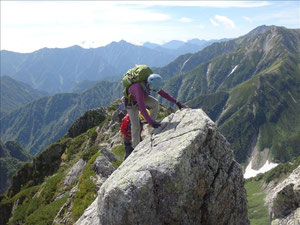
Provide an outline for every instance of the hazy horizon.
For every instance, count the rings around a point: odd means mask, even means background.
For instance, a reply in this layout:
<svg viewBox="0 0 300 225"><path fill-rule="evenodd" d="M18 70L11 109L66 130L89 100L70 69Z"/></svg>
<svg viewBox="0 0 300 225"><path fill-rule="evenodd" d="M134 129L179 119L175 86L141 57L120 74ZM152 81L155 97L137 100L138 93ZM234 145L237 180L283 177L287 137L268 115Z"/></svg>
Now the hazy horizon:
<svg viewBox="0 0 300 225"><path fill-rule="evenodd" d="M300 28L300 1L294 1L1 1L1 50L6 50L24 53L32 52L42 48L64 48L76 45L91 47L99 47L104 46L114 41L124 40L135 45L141 45L146 42L161 44L174 40L185 41L193 39L207 40L227 38L236 38L245 34L257 27L263 25L270 25L283 26L289 28Z"/></svg>

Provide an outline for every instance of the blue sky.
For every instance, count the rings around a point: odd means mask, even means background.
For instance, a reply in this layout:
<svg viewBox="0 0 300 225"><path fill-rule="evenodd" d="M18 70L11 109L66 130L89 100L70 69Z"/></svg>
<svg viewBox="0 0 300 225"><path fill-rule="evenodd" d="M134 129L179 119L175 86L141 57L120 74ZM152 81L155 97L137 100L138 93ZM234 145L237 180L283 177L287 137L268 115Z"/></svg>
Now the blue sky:
<svg viewBox="0 0 300 225"><path fill-rule="evenodd" d="M31 52L46 47L52 48L56 47L63 48L77 44L87 48L106 45L113 41L125 40L134 44L140 45L147 41L161 44L173 40L180 40L185 41L195 38L207 40L238 37L247 33L256 27L262 25L275 25L290 28L300 28L300 1L1 1L1 49L19 52Z"/></svg>

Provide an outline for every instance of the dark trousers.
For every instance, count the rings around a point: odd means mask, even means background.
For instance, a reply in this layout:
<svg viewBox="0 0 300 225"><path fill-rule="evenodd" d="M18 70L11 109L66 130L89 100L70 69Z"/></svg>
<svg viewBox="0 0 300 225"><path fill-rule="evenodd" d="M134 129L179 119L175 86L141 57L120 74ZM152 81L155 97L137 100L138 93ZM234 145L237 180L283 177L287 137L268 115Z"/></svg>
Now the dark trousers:
<svg viewBox="0 0 300 225"><path fill-rule="evenodd" d="M125 138L124 143L125 149L124 160L130 155L134 148L133 148L130 140L126 140Z"/></svg>

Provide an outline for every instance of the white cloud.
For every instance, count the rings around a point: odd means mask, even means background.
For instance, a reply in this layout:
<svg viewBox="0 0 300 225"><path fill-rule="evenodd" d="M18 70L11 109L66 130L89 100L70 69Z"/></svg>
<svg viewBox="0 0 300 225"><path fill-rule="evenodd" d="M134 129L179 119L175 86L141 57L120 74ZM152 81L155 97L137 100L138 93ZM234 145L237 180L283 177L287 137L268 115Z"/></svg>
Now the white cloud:
<svg viewBox="0 0 300 225"><path fill-rule="evenodd" d="M200 24L196 26L198 27L196 28L204 29L205 27L205 25L201 24Z"/></svg>
<svg viewBox="0 0 300 225"><path fill-rule="evenodd" d="M210 18L210 22L215 26L219 26L219 24L217 22Z"/></svg>
<svg viewBox="0 0 300 225"><path fill-rule="evenodd" d="M172 18L168 15L163 13L155 12L145 9L141 9L122 7L116 6L111 10L104 10L106 11L100 10L99 14L95 16L96 19L104 21L114 22L118 22L122 23L127 22L133 23L134 22L155 22L166 21Z"/></svg>
<svg viewBox="0 0 300 225"><path fill-rule="evenodd" d="M93 42L99 46L108 44L112 41L117 41L123 39L127 40L140 39L141 33L145 33L145 28L137 25L140 22L148 22L156 25L158 22L170 20L172 18L167 14L161 13L149 8L133 7L135 6L128 7L117 2L97 1L88 1L84 2L76 1L70 1L66 2L60 1L23 1L1 1L1 49L23 52L28 52L36 50L43 47L67 47L85 41ZM155 27L149 33L148 41L152 34Z"/></svg>
<svg viewBox="0 0 300 225"><path fill-rule="evenodd" d="M63 2L52 2L36 1L32 2L28 1L20 2L10 1L6 1L1 3L2 8L1 13L4 19L0 22L4 25L29 25L50 24L73 23L77 23L81 21L86 21L90 19L93 15L93 11L86 5L79 5L73 2L70 2L67 4Z"/></svg>
<svg viewBox="0 0 300 225"><path fill-rule="evenodd" d="M259 24L272 24L279 25L282 20L293 24L299 17L299 8L286 13L282 12L283 8L278 9L277 3L269 1L1 1L1 49L13 50L23 52L33 51L43 47L67 47L85 41L92 43L99 46L123 39L132 43L141 43L146 41L157 42L161 42L173 40L188 40L195 37L200 38L212 39L221 38L225 36L236 37L247 31L247 27L242 30L235 29L229 32L223 29L215 29L215 26L223 26L228 29L236 28L235 23L231 20L235 15L240 13L240 8L248 8L253 11L250 18L255 22L259 22ZM198 16L195 12L205 10L209 11L213 15L218 14L214 8L228 8L227 13L232 12L230 19L224 16L217 15L209 19ZM262 6L261 16L254 13L253 8ZM202 30L205 26L206 32ZM191 15L186 13L191 11ZM270 7L262 7L270 5Z"/></svg>
<svg viewBox="0 0 300 225"><path fill-rule="evenodd" d="M129 1L124 1L124 3L129 4L133 4L137 5L140 4L144 6L177 6L198 7L202 7L221 8L248 8L261 7L271 5L271 3L267 1L133 1L127 2Z"/></svg>
<svg viewBox="0 0 300 225"><path fill-rule="evenodd" d="M243 19L247 21L252 23L253 21L254 20L246 16L243 16Z"/></svg>
<svg viewBox="0 0 300 225"><path fill-rule="evenodd" d="M226 29L234 29L236 27L234 22L230 19L229 18L224 16L216 15L215 18L218 22L223 24L224 25Z"/></svg>
<svg viewBox="0 0 300 225"><path fill-rule="evenodd" d="M170 19L169 15L162 13L156 12L148 8L140 7L134 7L134 5L125 5L121 2L93 1L85 1L87 2L75 1L62 2L58 1L16 1L6 1L0 4L3 8L1 11L2 17L5 19L0 22L5 26L10 25L24 25L28 24L32 25L47 24L52 25L71 24L69 23L83 24L102 21L118 22L122 23L129 22L152 22L165 21Z"/></svg>
<svg viewBox="0 0 300 225"><path fill-rule="evenodd" d="M179 21L185 23L189 23L193 21L193 19L185 17L183 17L179 19Z"/></svg>
<svg viewBox="0 0 300 225"><path fill-rule="evenodd" d="M300 7L292 7L294 8L289 7L278 11L269 11L265 13L260 15L256 15L253 19L253 21L259 22L271 20L276 22L271 22L274 24L277 22L278 24L286 25L298 28L300 27Z"/></svg>

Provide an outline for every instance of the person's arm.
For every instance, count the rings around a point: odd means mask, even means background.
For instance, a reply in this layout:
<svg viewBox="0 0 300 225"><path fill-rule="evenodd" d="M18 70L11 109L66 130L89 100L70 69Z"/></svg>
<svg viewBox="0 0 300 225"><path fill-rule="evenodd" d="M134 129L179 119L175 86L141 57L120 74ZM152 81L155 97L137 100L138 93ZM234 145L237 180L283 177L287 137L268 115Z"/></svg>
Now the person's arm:
<svg viewBox="0 0 300 225"><path fill-rule="evenodd" d="M177 105L179 109L185 108L189 108L187 106L183 105L173 97L162 89L158 92L159 95L171 102L176 104Z"/></svg>
<svg viewBox="0 0 300 225"><path fill-rule="evenodd" d="M162 89L158 92L159 95L171 102L177 104L178 102L176 99Z"/></svg>
<svg viewBox="0 0 300 225"><path fill-rule="evenodd" d="M146 110L146 106L144 100L144 91L140 84L138 83L133 83L129 89L129 92L134 95L136 101L138 105L138 108L141 113L145 119L148 123L149 125L153 126L154 122L150 116L147 112Z"/></svg>

